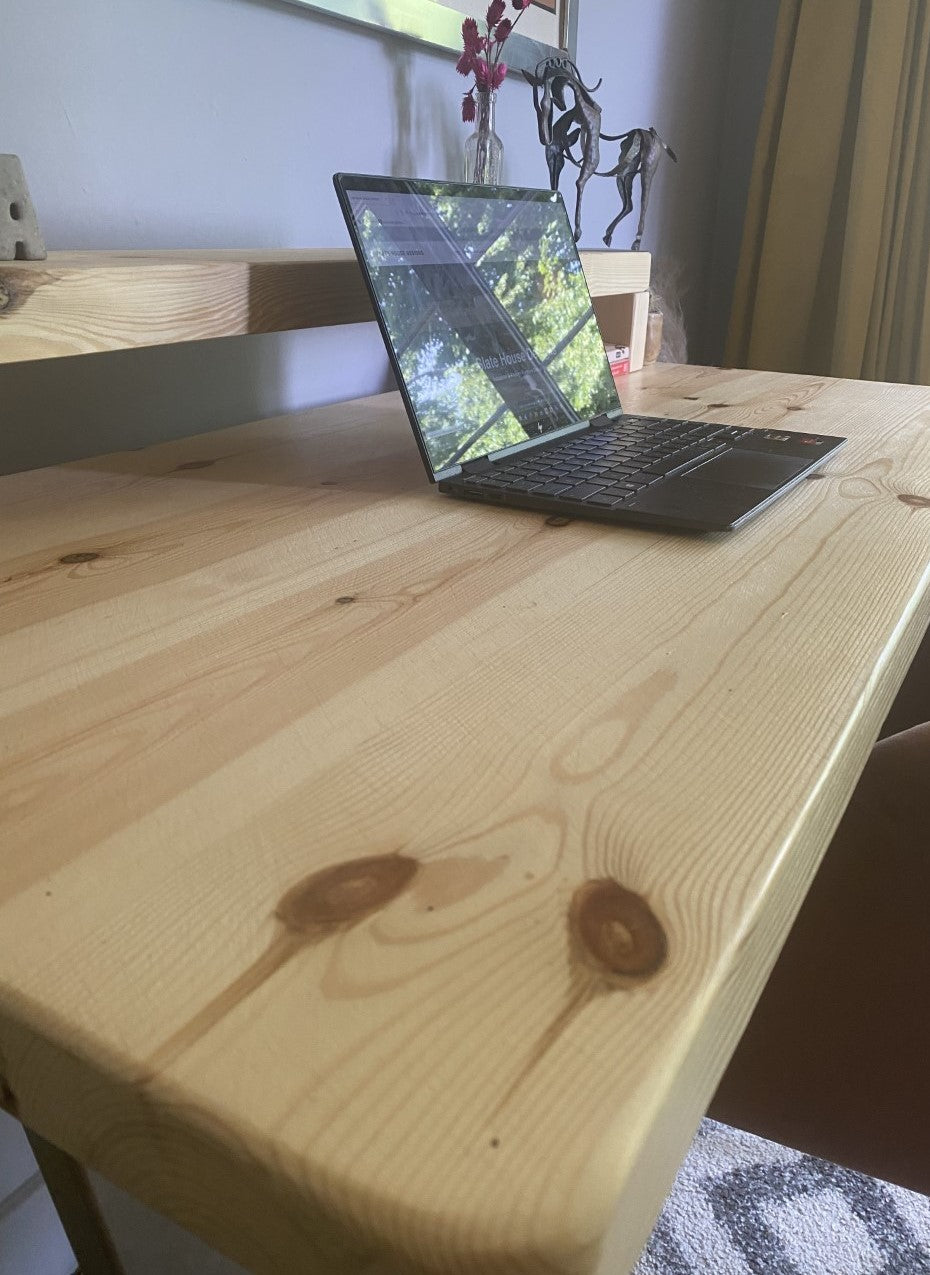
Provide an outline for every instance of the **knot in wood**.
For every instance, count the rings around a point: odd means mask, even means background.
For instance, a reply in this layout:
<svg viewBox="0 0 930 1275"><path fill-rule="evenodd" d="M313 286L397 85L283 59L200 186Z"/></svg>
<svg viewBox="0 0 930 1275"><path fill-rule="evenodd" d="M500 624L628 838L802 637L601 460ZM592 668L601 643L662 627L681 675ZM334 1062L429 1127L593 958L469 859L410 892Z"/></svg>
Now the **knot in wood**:
<svg viewBox="0 0 930 1275"><path fill-rule="evenodd" d="M608 979L622 982L644 980L656 974L666 962L668 948L667 939L661 924L644 898L610 878L586 881L574 892L569 913L570 929L583 961Z"/></svg>
<svg viewBox="0 0 930 1275"><path fill-rule="evenodd" d="M418 861L407 856L394 854L364 857L328 867L309 876L290 889L281 899L276 909L276 915L288 930L298 934L313 930L355 923L379 909L403 892L418 870Z"/></svg>

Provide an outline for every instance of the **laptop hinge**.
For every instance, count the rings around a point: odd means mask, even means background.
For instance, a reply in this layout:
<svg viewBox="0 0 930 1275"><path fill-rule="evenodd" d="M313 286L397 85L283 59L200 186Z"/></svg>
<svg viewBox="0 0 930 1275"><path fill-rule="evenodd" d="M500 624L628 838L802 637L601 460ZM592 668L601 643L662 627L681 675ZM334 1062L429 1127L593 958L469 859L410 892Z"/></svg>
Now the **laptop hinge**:
<svg viewBox="0 0 930 1275"><path fill-rule="evenodd" d="M486 472L492 468L492 464L487 455L476 459L462 463L460 471L461 475L471 475Z"/></svg>
<svg viewBox="0 0 930 1275"><path fill-rule="evenodd" d="M592 419L573 422L563 428L531 437L479 458L463 463L460 469L460 475L479 474L493 468L494 462L532 450L536 447L556 444L571 435L582 433L593 427L602 427L609 424L622 415L622 407L614 410L602 413Z"/></svg>

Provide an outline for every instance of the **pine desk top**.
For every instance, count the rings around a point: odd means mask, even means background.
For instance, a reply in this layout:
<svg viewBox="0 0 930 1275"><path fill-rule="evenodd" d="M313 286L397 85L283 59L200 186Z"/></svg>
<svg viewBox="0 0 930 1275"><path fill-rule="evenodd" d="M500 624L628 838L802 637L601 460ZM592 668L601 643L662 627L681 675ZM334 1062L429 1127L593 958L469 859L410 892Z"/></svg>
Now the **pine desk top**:
<svg viewBox="0 0 930 1275"><path fill-rule="evenodd" d="M851 436L824 472L732 536L675 536L468 505L438 495L426 481L397 397L384 396L0 480L0 1095L28 1125L259 1272L620 1273L632 1265L806 889L930 614L930 389L659 365L631 379L628 408Z"/></svg>

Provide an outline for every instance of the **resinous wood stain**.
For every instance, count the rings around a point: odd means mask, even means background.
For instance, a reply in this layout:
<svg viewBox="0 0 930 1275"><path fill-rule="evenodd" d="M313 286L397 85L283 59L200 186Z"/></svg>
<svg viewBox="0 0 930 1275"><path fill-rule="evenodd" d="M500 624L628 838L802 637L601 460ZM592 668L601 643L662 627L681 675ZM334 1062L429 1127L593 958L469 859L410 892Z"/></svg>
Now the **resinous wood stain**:
<svg viewBox="0 0 930 1275"><path fill-rule="evenodd" d="M734 536L676 536L470 505L439 496L425 479L397 396L385 396L0 480L0 1101L45 1135L260 1274L620 1275L631 1267L819 861L930 613L930 389L659 365L628 379L627 409L850 436L825 469Z"/></svg>
<svg viewBox="0 0 930 1275"><path fill-rule="evenodd" d="M645 899L612 880L604 878L585 882L576 888L571 898L567 919L570 989L565 1004L539 1037L528 1059L496 1109L498 1113L583 1010L598 996L612 989L634 987L659 973L668 959L668 941L664 929Z"/></svg>
<svg viewBox="0 0 930 1275"><path fill-rule="evenodd" d="M304 947L358 923L386 904L407 887L417 872L418 862L402 855L371 856L332 865L312 874L289 889L277 905L274 916L284 927L277 931L268 948L257 960L156 1051L151 1060L154 1069L161 1069L204 1035L238 1004L251 994Z"/></svg>

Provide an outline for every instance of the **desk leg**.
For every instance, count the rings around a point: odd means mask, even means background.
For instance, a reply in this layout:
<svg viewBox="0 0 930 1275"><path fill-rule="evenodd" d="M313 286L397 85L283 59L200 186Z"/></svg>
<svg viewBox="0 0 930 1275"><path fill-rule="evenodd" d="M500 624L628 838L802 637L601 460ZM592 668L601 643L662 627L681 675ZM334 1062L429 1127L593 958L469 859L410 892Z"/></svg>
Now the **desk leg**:
<svg viewBox="0 0 930 1275"><path fill-rule="evenodd" d="M910 729L916 725L930 721L930 628L926 634L913 660L880 732L882 738Z"/></svg>
<svg viewBox="0 0 930 1275"><path fill-rule="evenodd" d="M80 1275L126 1275L117 1254L84 1169L77 1161L27 1128L26 1134L50 1195L79 1266Z"/></svg>
<svg viewBox="0 0 930 1275"><path fill-rule="evenodd" d="M930 812L930 722L878 742L753 1016L714 1097L708 1114L726 1123L924 1193L930 1193Z"/></svg>

